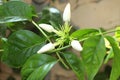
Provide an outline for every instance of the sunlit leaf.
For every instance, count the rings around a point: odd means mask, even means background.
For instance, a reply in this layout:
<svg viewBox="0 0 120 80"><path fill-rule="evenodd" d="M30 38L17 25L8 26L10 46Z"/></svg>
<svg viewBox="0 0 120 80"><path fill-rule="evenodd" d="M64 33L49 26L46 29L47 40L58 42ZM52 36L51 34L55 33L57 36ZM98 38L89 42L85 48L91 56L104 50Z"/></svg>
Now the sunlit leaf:
<svg viewBox="0 0 120 80"><path fill-rule="evenodd" d="M87 80L93 80L100 67L102 64L103 60L105 56L106 50L104 40L105 39L101 36L93 36L95 37L91 37L84 42L83 46L83 50L81 56L82 54L82 59L84 63L85 69L87 70L85 70L87 74Z"/></svg>
<svg viewBox="0 0 120 80"><path fill-rule="evenodd" d="M119 26L117 27L116 28L115 36L119 42L120 40L120 26Z"/></svg>
<svg viewBox="0 0 120 80"><path fill-rule="evenodd" d="M105 64L111 59L114 57L113 49L111 48L107 53L107 55L104 61L104 65Z"/></svg>
<svg viewBox="0 0 120 80"><path fill-rule="evenodd" d="M112 67L111 75L110 76L110 80L117 80L119 78L120 74L120 51L117 41L113 38L109 36L105 37L108 39L112 47L114 54L113 62Z"/></svg>

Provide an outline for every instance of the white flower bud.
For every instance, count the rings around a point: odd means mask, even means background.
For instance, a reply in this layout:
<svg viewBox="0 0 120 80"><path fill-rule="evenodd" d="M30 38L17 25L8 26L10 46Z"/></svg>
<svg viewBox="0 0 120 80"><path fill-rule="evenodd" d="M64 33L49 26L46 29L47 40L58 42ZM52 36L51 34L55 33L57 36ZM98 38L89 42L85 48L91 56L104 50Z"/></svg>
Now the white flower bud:
<svg viewBox="0 0 120 80"><path fill-rule="evenodd" d="M37 51L38 54L42 53L55 49L55 45L53 43L49 43L45 45L44 45L41 49Z"/></svg>
<svg viewBox="0 0 120 80"><path fill-rule="evenodd" d="M81 45L78 40L72 40L71 44L72 48L78 51L82 51L83 49Z"/></svg>
<svg viewBox="0 0 120 80"><path fill-rule="evenodd" d="M52 28L54 27L48 24L39 24L40 27L44 30L48 32L52 32L56 29Z"/></svg>
<svg viewBox="0 0 120 80"><path fill-rule="evenodd" d="M71 16L70 3L68 3L65 8L63 14L63 21L68 22L70 21Z"/></svg>

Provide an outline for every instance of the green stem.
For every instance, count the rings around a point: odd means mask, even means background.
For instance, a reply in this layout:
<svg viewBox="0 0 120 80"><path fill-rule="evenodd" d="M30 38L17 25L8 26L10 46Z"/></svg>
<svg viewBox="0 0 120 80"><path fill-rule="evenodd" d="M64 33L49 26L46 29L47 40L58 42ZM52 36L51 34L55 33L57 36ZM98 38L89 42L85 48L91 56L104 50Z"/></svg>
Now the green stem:
<svg viewBox="0 0 120 80"><path fill-rule="evenodd" d="M103 32L103 34L114 33L112 32L120 31L120 30L119 30L111 29L113 30L109 30L105 32Z"/></svg>
<svg viewBox="0 0 120 80"><path fill-rule="evenodd" d="M49 38L39 26L33 21L32 22L40 31L47 39L50 43L51 42Z"/></svg>
<svg viewBox="0 0 120 80"><path fill-rule="evenodd" d="M56 53L57 55L62 64L68 69L70 68L66 65L68 64L65 64L65 63L57 51Z"/></svg>
<svg viewBox="0 0 120 80"><path fill-rule="evenodd" d="M49 53L53 53L58 51L63 50L70 47L72 45L67 45L67 46L60 48L50 51Z"/></svg>
<svg viewBox="0 0 120 80"><path fill-rule="evenodd" d="M70 47L72 45L67 45L67 46L60 48L54 50L49 53L52 53L58 51L63 50ZM114 32L119 31L120 31L120 30L110 30L102 33L101 31L99 34L96 34L97 37L97 35L106 34ZM86 38L79 40L81 42L89 38L90 37L86 37Z"/></svg>
<svg viewBox="0 0 120 80"><path fill-rule="evenodd" d="M110 33L117 32L115 31L120 31L120 30L110 30L105 32L98 31L101 33L96 34L96 36L100 35L104 35ZM80 41L81 42L89 38L90 37L85 37L87 38L84 38L78 41Z"/></svg>

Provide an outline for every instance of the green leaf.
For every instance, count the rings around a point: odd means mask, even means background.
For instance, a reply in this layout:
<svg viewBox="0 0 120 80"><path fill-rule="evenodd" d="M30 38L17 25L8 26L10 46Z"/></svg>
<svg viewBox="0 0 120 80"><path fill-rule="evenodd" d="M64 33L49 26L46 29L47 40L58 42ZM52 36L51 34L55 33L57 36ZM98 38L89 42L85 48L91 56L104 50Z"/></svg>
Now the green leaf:
<svg viewBox="0 0 120 80"><path fill-rule="evenodd" d="M110 50L109 50L107 55L106 56L105 61L104 59L104 64L105 64L111 59L114 57L113 49L111 47Z"/></svg>
<svg viewBox="0 0 120 80"><path fill-rule="evenodd" d="M93 79L98 71L100 67L102 64L103 60L105 56L106 50L104 40L105 39L101 36L93 36L95 37L91 37L86 40L83 45L83 50L81 56L82 56L82 60L83 60L87 75L87 80L93 80Z"/></svg>
<svg viewBox="0 0 120 80"><path fill-rule="evenodd" d="M44 37L40 37L34 33L30 31L26 30L22 30L18 31L12 34L8 39L8 41L6 45L5 46L5 51L2 57L2 60L9 65L15 67L21 67L27 59L28 58L32 55L36 53L44 43L45 39Z"/></svg>
<svg viewBox="0 0 120 80"><path fill-rule="evenodd" d="M105 37L107 38L111 45L113 49L114 56L113 60L112 69L110 77L110 80L117 80L119 78L120 74L120 50L116 40L113 38L109 36Z"/></svg>
<svg viewBox="0 0 120 80"><path fill-rule="evenodd" d="M82 61L81 61L79 57L78 59L78 56L73 53L69 52L65 52L63 55L65 58L67 62L75 73L79 79L80 80L85 80L84 71L84 67Z"/></svg>
<svg viewBox="0 0 120 80"><path fill-rule="evenodd" d="M36 54L32 56L26 61L26 62L23 67L21 71L22 76L22 80L43 80L46 75L50 70L57 62L57 60L55 58L45 54Z"/></svg>
<svg viewBox="0 0 120 80"><path fill-rule="evenodd" d="M42 23L51 24L52 26L57 28L58 26L59 28L60 24L61 26L63 21L59 10L53 7L47 7L43 8L43 9L41 13L41 18L39 23Z"/></svg>
<svg viewBox="0 0 120 80"><path fill-rule="evenodd" d="M31 20L33 15L34 15L33 12L33 8L29 5L21 1L7 1L9 2L2 4L4 5L0 5L0 23L15 22L20 21Z"/></svg>
<svg viewBox="0 0 120 80"><path fill-rule="evenodd" d="M78 30L72 33L71 36L72 38L76 38L80 40L81 39L91 36L96 35L94 34L98 33L98 30L94 29L82 29Z"/></svg>
<svg viewBox="0 0 120 80"><path fill-rule="evenodd" d="M120 40L120 26L117 26L116 29L115 36L119 42Z"/></svg>
<svg viewBox="0 0 120 80"><path fill-rule="evenodd" d="M1 24L0 25L0 38L3 37L7 36L6 35L6 33L7 27L5 25Z"/></svg>

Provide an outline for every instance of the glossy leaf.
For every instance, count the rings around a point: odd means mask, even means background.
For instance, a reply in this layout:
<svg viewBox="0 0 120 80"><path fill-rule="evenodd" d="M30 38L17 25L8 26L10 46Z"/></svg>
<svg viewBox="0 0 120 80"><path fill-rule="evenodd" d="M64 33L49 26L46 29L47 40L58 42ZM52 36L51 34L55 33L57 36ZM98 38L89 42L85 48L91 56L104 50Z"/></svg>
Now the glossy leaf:
<svg viewBox="0 0 120 80"><path fill-rule="evenodd" d="M112 67L111 75L110 76L110 80L117 80L119 78L120 74L120 50L116 40L113 38L109 36L105 37L108 39L113 49L114 55Z"/></svg>
<svg viewBox="0 0 120 80"><path fill-rule="evenodd" d="M100 67L102 64L103 60L105 56L106 50L104 40L105 39L101 36L93 36L95 37L91 37L84 42L83 46L83 50L81 56L82 54L82 59L84 63L86 74L87 72L87 80L93 80Z"/></svg>
<svg viewBox="0 0 120 80"><path fill-rule="evenodd" d="M65 52L63 55L65 58L67 62L72 69L74 71L77 76L79 80L85 80L84 71L84 67L82 62L78 56L73 53L69 52Z"/></svg>
<svg viewBox="0 0 120 80"><path fill-rule="evenodd" d="M0 23L15 22L20 21L31 20L33 15L34 15L33 12L32 7L29 5L21 1L9 1L7 2L2 5L0 5Z"/></svg>
<svg viewBox="0 0 120 80"><path fill-rule="evenodd" d="M97 31L99 30L93 29L80 29L76 31L71 34L72 39L73 38L82 39L93 35L99 32Z"/></svg>
<svg viewBox="0 0 120 80"><path fill-rule="evenodd" d="M44 43L45 38L44 37L40 37L34 33L30 31L26 30L21 30L19 31L18 31L12 34L8 39L8 41L6 45L5 46L5 51L2 57L2 60L9 65L14 67L18 67L22 66L27 59L28 58L32 55L36 53Z"/></svg>
<svg viewBox="0 0 120 80"><path fill-rule="evenodd" d="M43 80L46 75L50 70L57 62L57 60L55 58L45 54L36 54L32 56L26 61L26 62L23 67L21 72L22 76L22 80Z"/></svg>

